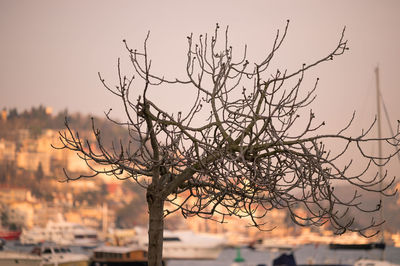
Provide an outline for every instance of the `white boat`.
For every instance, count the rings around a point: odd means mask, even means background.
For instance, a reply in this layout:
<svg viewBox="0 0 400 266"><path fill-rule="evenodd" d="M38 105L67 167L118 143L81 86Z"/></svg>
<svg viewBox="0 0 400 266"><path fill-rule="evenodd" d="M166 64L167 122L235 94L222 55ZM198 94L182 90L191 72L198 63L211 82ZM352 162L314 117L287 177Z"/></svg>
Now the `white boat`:
<svg viewBox="0 0 400 266"><path fill-rule="evenodd" d="M209 234L200 234L189 231L173 231L165 230L163 240L163 259L186 260L213 260L218 258L226 244L226 239L220 236ZM147 230L136 228L137 235L133 244L141 246L147 249L148 245L148 241Z"/></svg>
<svg viewBox="0 0 400 266"><path fill-rule="evenodd" d="M208 234L196 234L191 231L164 231L163 252L163 257L166 259L173 259L208 260L212 260L217 259L220 254L225 246L226 242L225 238L214 235Z"/></svg>
<svg viewBox="0 0 400 266"><path fill-rule="evenodd" d="M357 260L354 264L354 266L400 266L400 264L396 264L389 261L383 260L379 260L363 259L359 259L361 260Z"/></svg>
<svg viewBox="0 0 400 266"><path fill-rule="evenodd" d="M72 253L69 248L61 247L55 245L45 244L47 245L38 246L33 249L31 253L16 251L8 250L4 251L0 251L0 265L9 266L88 266L90 258L83 254Z"/></svg>
<svg viewBox="0 0 400 266"><path fill-rule="evenodd" d="M250 247L258 251L267 251L276 252L289 251L293 251L296 247L296 245L289 242L284 239L278 238L270 238L266 239L260 239L251 244Z"/></svg>
<svg viewBox="0 0 400 266"><path fill-rule="evenodd" d="M0 251L0 265L9 266L41 266L42 259L40 256L31 254L14 251Z"/></svg>
<svg viewBox="0 0 400 266"><path fill-rule="evenodd" d="M77 246L84 247L94 247L99 244L98 235L97 231L79 224L67 222L63 220L55 222L49 221L45 228L35 227L29 230L23 230L23 231L20 237L20 242L25 245L30 244L36 244L41 243L46 241L55 243L59 245Z"/></svg>
<svg viewBox="0 0 400 266"><path fill-rule="evenodd" d="M127 247L125 246L102 246L97 248L93 250L93 255L91 260L93 265L97 266L98 265L111 265L115 266L120 265L147 265L148 258L147 257L147 250L142 247L136 245L132 245ZM162 261L163 265L166 265L165 261Z"/></svg>
<svg viewBox="0 0 400 266"><path fill-rule="evenodd" d="M38 256L41 258L41 262L40 266L88 266L89 264L90 257L84 254L72 253L70 249L66 247L59 246L50 244L44 244L34 248L30 254Z"/></svg>

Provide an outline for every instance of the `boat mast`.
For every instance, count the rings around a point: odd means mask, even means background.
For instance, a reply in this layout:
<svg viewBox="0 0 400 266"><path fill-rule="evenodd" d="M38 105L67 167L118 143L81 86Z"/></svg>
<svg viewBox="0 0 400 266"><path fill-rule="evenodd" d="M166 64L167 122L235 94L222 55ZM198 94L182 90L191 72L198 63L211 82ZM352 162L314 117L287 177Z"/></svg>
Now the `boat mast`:
<svg viewBox="0 0 400 266"><path fill-rule="evenodd" d="M375 69L376 79L376 88L377 110L377 117L378 135L378 139L381 139L382 135L381 128L381 95L380 91L379 72L379 68L378 65ZM378 160L379 179L382 180L382 161L383 160L379 159ZM380 221L383 221L383 208L382 195L380 195L381 206L379 214ZM378 158L382 158L382 145L381 141L378 141ZM384 230L382 226L381 226L380 230L381 236L380 242L384 244ZM382 249L381 256L381 261L385 260L384 259L384 249ZM382 190L382 182L380 182L380 190Z"/></svg>
<svg viewBox="0 0 400 266"><path fill-rule="evenodd" d="M382 136L381 131L381 99L379 79L379 67L377 67L375 68L376 80L376 91L377 97L376 95L377 103L377 117L378 135L378 139L381 139ZM381 158L382 158L382 145L380 141L378 141L378 157ZM382 163L381 159L378 160L379 166L379 176L381 180L382 178L382 170L381 163ZM381 188L382 187L382 183L380 183Z"/></svg>

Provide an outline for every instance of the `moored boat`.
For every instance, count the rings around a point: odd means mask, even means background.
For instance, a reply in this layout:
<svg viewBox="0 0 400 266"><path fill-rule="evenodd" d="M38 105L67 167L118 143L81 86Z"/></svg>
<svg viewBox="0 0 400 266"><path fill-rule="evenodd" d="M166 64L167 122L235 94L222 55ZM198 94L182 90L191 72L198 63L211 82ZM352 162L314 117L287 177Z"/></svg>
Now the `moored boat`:
<svg viewBox="0 0 400 266"><path fill-rule="evenodd" d="M191 231L187 230L175 231L165 230L163 240L163 259L184 260L216 260L226 245L226 240L224 237L215 235L195 233ZM144 230L136 228L137 234L132 242L147 249L148 245L148 239L147 232Z"/></svg>
<svg viewBox="0 0 400 266"><path fill-rule="evenodd" d="M363 259L359 259L361 260L357 260L354 264L354 266L400 266L400 264L396 264L389 261L383 260L379 260Z"/></svg>
<svg viewBox="0 0 400 266"><path fill-rule="evenodd" d="M2 229L1 231L0 229L0 238L6 240L18 240L21 234L21 231L19 230L6 230Z"/></svg>
<svg viewBox="0 0 400 266"><path fill-rule="evenodd" d="M20 240L21 243L26 245L29 244L36 244L44 242L44 241L53 242L57 244L65 246L94 247L98 246L99 244L98 234L97 231L79 224L69 222L62 220L56 222L50 221L47 223L46 227L42 228L36 227L29 230L24 230L21 235Z"/></svg>
<svg viewBox="0 0 400 266"><path fill-rule="evenodd" d="M250 244L250 248L254 249L258 251L271 251L276 252L293 251L296 247L297 246L291 243L290 243L284 239L276 238L271 238L267 239L259 239L256 241Z"/></svg>
<svg viewBox="0 0 400 266"><path fill-rule="evenodd" d="M135 266L147 266L148 264L147 252L145 249L135 245L125 247L123 246L105 246L99 247L94 250L93 255L91 261L91 266L122 266L126 265ZM165 263L163 260L163 266Z"/></svg>
<svg viewBox="0 0 400 266"><path fill-rule="evenodd" d="M163 244L163 258L168 259L173 259L177 260L181 259L200 260L212 260L217 259L220 254L225 246L225 239L221 237L213 235L207 234L196 234L191 231L167 231L164 233Z"/></svg>
<svg viewBox="0 0 400 266"><path fill-rule="evenodd" d="M58 246L53 244L48 244L46 243L41 245L37 246L32 250L31 254L39 256L41 259L41 266L89 266L90 257L86 255L82 254L74 253L67 247Z"/></svg>
<svg viewBox="0 0 400 266"><path fill-rule="evenodd" d="M14 251L0 251L0 265L9 266L42 266L41 261L42 263L42 259L40 256L31 254Z"/></svg>
<svg viewBox="0 0 400 266"><path fill-rule="evenodd" d="M386 245L384 242L376 242L374 243L351 243L347 244L341 243L330 243L329 246L330 249L344 249L342 250L349 249L363 250L380 249L385 249Z"/></svg>

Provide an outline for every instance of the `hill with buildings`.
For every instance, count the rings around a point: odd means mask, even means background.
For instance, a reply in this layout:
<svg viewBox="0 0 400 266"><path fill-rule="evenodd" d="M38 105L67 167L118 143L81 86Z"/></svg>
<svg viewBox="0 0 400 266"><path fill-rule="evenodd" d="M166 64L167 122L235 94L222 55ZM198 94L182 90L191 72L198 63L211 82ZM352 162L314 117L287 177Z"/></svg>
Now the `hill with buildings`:
<svg viewBox="0 0 400 266"><path fill-rule="evenodd" d="M0 121L0 202L1 222L4 227L20 228L38 226L43 226L49 220L54 219L61 213L66 220L83 224L104 231L108 228L127 228L137 225L147 225L147 212L144 191L134 183L128 180L124 181L117 180L109 176L100 176L67 183L63 183L64 177L63 169L76 176L87 173L88 169L86 165L73 151L53 149L52 145L58 146L58 131L65 129L64 122L67 116L72 128L80 132L81 137L90 139L92 127L90 116L79 114L69 114L67 110L54 115L50 108L39 106L20 112L15 109L2 111ZM263 234L253 228L247 227L248 223L245 219L239 220L229 217L230 223L223 225L211 221L192 218L184 220L178 213L166 219L166 228L173 229L190 228L195 231L220 232L230 231L247 236L256 236ZM400 231L400 202L397 196L384 199L384 215L387 221L385 230L394 233ZM272 227L278 224L278 228L267 234L278 235L296 234L302 230L292 224L283 210L273 210L267 218ZM109 143L120 140L127 141L128 137L127 132L103 118L94 117L95 126L100 129L104 143ZM376 204L377 200L376 195L365 195L365 205ZM329 230L329 225L322 228L312 228L316 231ZM343 193L348 193L348 188L343 188ZM365 219L359 219L361 223Z"/></svg>
<svg viewBox="0 0 400 266"><path fill-rule="evenodd" d="M54 149L51 145L58 146L58 131L65 129L64 119L68 119L72 128L80 132L82 137L90 139L92 127L90 117L79 114L70 114L66 111L53 115L50 108L39 106L19 113L16 109L2 110L0 121L0 200L3 226L12 225L12 227L31 227L37 225L42 225L58 213L63 213L66 218L98 228L104 227L103 220L120 227L146 224L145 205L143 192L134 183L127 181L123 182L115 180L105 175L99 178L80 180L76 182L62 183L65 178L63 168L72 175L76 176L87 173L88 169L85 163L72 151ZM127 133L122 129L114 125L105 119L94 117L95 126L100 129L103 140L107 143L121 139L127 139ZM129 212L125 211L131 206L135 206Z"/></svg>

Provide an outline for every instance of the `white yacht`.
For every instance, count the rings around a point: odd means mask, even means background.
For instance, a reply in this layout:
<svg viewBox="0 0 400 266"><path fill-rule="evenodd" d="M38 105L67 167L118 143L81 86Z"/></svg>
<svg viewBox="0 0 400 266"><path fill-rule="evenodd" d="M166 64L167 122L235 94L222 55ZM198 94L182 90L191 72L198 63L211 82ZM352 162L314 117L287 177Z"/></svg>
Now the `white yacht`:
<svg viewBox="0 0 400 266"><path fill-rule="evenodd" d="M206 259L210 260L217 259L219 255L222 251L226 244L226 240L222 237L214 235L208 234L196 234L191 231L164 231L163 254L164 259Z"/></svg>
<svg viewBox="0 0 400 266"><path fill-rule="evenodd" d="M361 260L357 260L354 264L354 266L400 266L399 264L396 264L389 261L383 260L379 260L363 259L359 259Z"/></svg>
<svg viewBox="0 0 400 266"><path fill-rule="evenodd" d="M0 265L15 266L42 266L42 259L40 256L31 254L14 251L10 251L6 250L8 251L0 251Z"/></svg>
<svg viewBox="0 0 400 266"><path fill-rule="evenodd" d="M288 251L292 251L296 248L296 244L292 243L289 239L274 238L268 238L266 239L259 239L250 245L250 247L258 251L268 251L266 250L273 252Z"/></svg>
<svg viewBox="0 0 400 266"><path fill-rule="evenodd" d="M49 221L44 228L35 227L30 230L23 230L23 231L20 237L20 242L23 244L36 244L41 243L46 241L55 243L61 245L75 246L86 247L93 247L97 246L99 242L98 237L97 231L79 224L67 222L63 220L58 222Z"/></svg>
<svg viewBox="0 0 400 266"><path fill-rule="evenodd" d="M111 265L115 266L120 265L147 265L148 258L147 255L147 250L142 247L137 246L133 245L129 246L110 246L104 246L98 247L93 250L93 255L91 259L91 265L96 266L107 265ZM166 263L163 259L162 265L166 265Z"/></svg>
<svg viewBox="0 0 400 266"><path fill-rule="evenodd" d="M35 246L31 252L18 250L0 250L0 265L9 266L88 266L89 264L90 257L86 255L76 253L72 253L70 249L65 247L57 246L53 244L44 244L37 246Z"/></svg>
<svg viewBox="0 0 400 266"><path fill-rule="evenodd" d="M186 260L213 260L218 258L226 244L226 239L220 236L209 234L201 234L190 231L174 231L164 230L163 253L163 259ZM140 229L136 231L138 233L135 239L138 241L136 244L143 246L147 249L148 243L147 230Z"/></svg>
<svg viewBox="0 0 400 266"><path fill-rule="evenodd" d="M39 256L41 258L41 262L40 266L89 266L90 257L86 255L77 253L73 253L69 248L64 247L50 244L43 244L43 245L35 247L30 254Z"/></svg>

